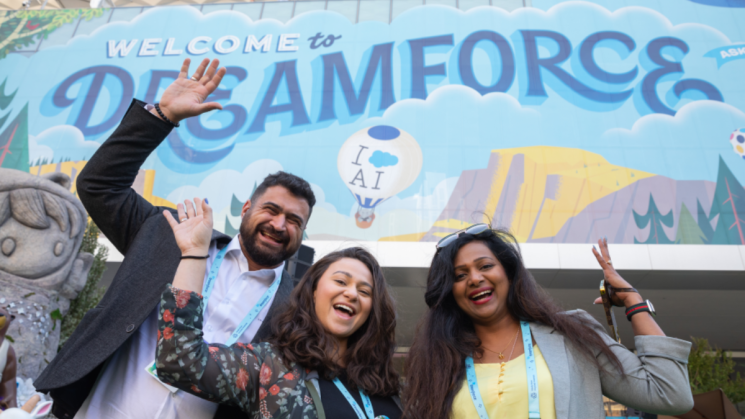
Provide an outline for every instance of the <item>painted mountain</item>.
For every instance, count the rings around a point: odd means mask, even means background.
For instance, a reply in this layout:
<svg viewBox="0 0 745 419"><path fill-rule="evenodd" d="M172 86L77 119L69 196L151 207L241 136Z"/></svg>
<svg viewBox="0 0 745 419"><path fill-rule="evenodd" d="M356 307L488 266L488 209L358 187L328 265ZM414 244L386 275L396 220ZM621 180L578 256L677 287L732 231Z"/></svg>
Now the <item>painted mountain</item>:
<svg viewBox="0 0 745 419"><path fill-rule="evenodd" d="M509 229L520 242L589 243L605 235L612 243L679 244L745 244L745 191L721 158L718 181L680 181L611 164L600 155L579 149L538 146L493 151L486 169L464 171L448 203L438 219L421 240L435 241L452 232L478 222L489 222L493 225Z"/></svg>

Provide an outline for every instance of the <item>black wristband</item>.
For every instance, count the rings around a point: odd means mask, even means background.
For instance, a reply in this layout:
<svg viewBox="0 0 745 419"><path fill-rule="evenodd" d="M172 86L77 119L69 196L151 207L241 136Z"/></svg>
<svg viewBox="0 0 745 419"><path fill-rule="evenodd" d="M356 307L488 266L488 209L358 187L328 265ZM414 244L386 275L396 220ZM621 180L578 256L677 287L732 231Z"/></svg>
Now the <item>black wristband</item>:
<svg viewBox="0 0 745 419"><path fill-rule="evenodd" d="M178 128L181 124L175 123L166 117L160 108L159 103L155 103L154 106L157 112L163 120L171 124L175 127Z"/></svg>
<svg viewBox="0 0 745 419"><path fill-rule="evenodd" d="M636 314L639 313L643 312L647 312L651 313L651 311L649 307L647 302L645 300L645 302L628 307L625 312L626 315L628 320L631 321L631 317Z"/></svg>
<svg viewBox="0 0 745 419"><path fill-rule="evenodd" d="M208 259L210 255L200 256L182 255L180 259Z"/></svg>

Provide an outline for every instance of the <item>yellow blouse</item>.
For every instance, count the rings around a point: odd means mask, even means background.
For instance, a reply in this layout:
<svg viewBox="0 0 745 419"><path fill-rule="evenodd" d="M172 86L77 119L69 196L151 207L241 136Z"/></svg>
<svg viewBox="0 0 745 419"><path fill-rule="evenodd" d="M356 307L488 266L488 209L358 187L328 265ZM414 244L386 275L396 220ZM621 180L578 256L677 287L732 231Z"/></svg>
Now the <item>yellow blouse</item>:
<svg viewBox="0 0 745 419"><path fill-rule="evenodd" d="M524 354L506 363L480 364L474 364L480 393L490 419L524 418L528 416L528 404L527 375ZM552 377L541 351L536 345L535 350L539 395L540 419L555 419L554 391ZM454 399L451 417L455 419L465 419L478 418L478 414L469 393L465 379L463 384Z"/></svg>

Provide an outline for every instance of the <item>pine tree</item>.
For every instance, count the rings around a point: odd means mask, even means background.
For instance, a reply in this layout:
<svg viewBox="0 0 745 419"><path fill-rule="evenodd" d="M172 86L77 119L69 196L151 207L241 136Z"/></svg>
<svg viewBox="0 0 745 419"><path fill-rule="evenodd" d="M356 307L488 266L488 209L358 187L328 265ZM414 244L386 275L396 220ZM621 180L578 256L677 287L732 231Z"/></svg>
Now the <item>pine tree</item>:
<svg viewBox="0 0 745 419"><path fill-rule="evenodd" d="M0 134L0 167L20 170L25 172L29 171L28 129L28 104L26 104L19 113L14 120L10 122Z"/></svg>
<svg viewBox="0 0 745 419"><path fill-rule="evenodd" d="M704 235L706 239L704 244L709 244L713 238L714 232L709 218L705 212L699 200L697 198L697 215L698 225L700 229Z"/></svg>
<svg viewBox="0 0 745 419"><path fill-rule="evenodd" d="M673 215L671 209L666 215L662 215L657 208L651 193L650 196L647 214L642 216L632 210L636 224L639 229L644 229L648 224L650 227L650 232L648 238L645 242L641 242L634 238L635 243L640 244L673 244L672 240L668 239L663 229L663 225L669 227L673 227Z"/></svg>
<svg viewBox="0 0 745 419"><path fill-rule="evenodd" d="M243 203L237 199L237 197L233 193L231 203L231 207L230 211L232 216L240 216L242 211Z"/></svg>
<svg viewBox="0 0 745 419"><path fill-rule="evenodd" d="M230 217L226 216L225 224L224 233L229 236L232 237L239 233L239 229L234 228L230 222L229 218Z"/></svg>
<svg viewBox="0 0 745 419"><path fill-rule="evenodd" d="M682 203L679 217L675 243L678 244L705 244L707 241L707 237L702 231L685 204L686 203Z"/></svg>
<svg viewBox="0 0 745 419"><path fill-rule="evenodd" d="M99 282L106 268L105 262L108 256L108 249L104 246L98 243L98 238L100 230L92 221L88 223L79 252L86 252L94 255L94 260L88 275L87 281L84 287L75 299L71 301L68 313L62 318L60 336L60 349L72 334L86 313L97 305L104 294L104 290L98 287Z"/></svg>
<svg viewBox="0 0 745 419"><path fill-rule="evenodd" d="M720 156L718 178L716 188L709 219L719 216L712 240L712 244L745 244L745 190Z"/></svg>

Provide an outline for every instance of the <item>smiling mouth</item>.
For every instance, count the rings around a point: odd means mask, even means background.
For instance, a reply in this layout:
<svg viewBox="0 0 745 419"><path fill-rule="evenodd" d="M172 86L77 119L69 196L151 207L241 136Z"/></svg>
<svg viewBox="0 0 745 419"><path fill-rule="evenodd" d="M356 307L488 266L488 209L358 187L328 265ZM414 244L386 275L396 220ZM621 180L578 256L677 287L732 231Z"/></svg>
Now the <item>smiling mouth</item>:
<svg viewBox="0 0 745 419"><path fill-rule="evenodd" d="M271 242L277 245L283 245L285 240L281 237L276 236L266 231L262 230L259 233L266 239Z"/></svg>
<svg viewBox="0 0 745 419"><path fill-rule="evenodd" d="M354 316L357 312L351 306L344 304L339 304L341 303L337 304L334 304L333 307L337 312L341 314L350 318Z"/></svg>
<svg viewBox="0 0 745 419"><path fill-rule="evenodd" d="M469 299L474 302L478 303L480 302L484 302L491 298L493 294L494 290L492 289L487 289L483 290L477 291L469 295Z"/></svg>

